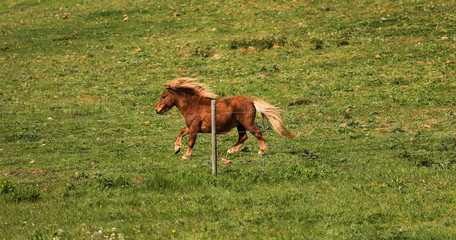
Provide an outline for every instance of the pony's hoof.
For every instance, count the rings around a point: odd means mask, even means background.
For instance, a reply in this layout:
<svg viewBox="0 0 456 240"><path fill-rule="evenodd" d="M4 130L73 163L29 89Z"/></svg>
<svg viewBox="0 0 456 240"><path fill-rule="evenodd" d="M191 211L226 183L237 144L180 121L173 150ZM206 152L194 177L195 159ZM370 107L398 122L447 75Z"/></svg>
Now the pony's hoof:
<svg viewBox="0 0 456 240"><path fill-rule="evenodd" d="M188 160L190 158L184 155L182 158L182 160Z"/></svg>
<svg viewBox="0 0 456 240"><path fill-rule="evenodd" d="M228 149L227 153L229 154L238 152L239 149L231 148L229 149Z"/></svg>
<svg viewBox="0 0 456 240"><path fill-rule="evenodd" d="M265 155L266 153L266 151L260 150L258 153L259 156Z"/></svg>
<svg viewBox="0 0 456 240"><path fill-rule="evenodd" d="M173 154L176 154L180 152L181 148L175 147L174 151L176 152Z"/></svg>

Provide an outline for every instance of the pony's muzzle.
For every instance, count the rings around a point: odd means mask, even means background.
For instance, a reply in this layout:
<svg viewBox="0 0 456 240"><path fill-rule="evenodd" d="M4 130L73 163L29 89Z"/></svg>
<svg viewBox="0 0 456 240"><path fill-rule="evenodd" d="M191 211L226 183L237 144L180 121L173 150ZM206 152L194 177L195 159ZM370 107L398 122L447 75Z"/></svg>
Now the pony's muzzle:
<svg viewBox="0 0 456 240"><path fill-rule="evenodd" d="M162 113L162 109L158 109L156 108L155 110L157 114L161 114Z"/></svg>

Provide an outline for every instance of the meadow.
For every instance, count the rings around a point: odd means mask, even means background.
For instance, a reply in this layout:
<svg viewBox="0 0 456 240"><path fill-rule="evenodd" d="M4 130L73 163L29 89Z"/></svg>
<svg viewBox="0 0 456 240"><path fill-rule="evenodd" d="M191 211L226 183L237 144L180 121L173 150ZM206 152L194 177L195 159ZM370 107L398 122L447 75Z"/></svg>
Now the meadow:
<svg viewBox="0 0 456 240"><path fill-rule="evenodd" d="M0 3L0 239L212 239L394 239L456 239L456 93L456 2L439 0L368 1L360 0L229 1L67 0L7 0ZM154 108L167 82L177 77L193 77L208 85L221 97L240 95L262 99L280 108L285 125L299 135L293 139L282 138L258 117L257 124L263 131L269 150L267 155L257 156L258 142L251 134L241 150L233 155L225 152L238 140L235 131L218 136L218 158L231 160L231 164L220 164L217 177L211 175L211 135L199 135L191 159L182 162L180 154L174 155L174 140L186 124L176 108L163 115L156 115Z"/></svg>

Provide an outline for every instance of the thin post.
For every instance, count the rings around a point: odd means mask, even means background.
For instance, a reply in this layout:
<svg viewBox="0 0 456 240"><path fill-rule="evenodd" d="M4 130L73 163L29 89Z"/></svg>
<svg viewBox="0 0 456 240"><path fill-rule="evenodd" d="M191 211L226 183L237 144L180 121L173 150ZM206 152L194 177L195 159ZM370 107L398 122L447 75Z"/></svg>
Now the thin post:
<svg viewBox="0 0 456 240"><path fill-rule="evenodd" d="M211 100L211 110L212 126L211 130L212 136L212 173L215 177L217 174L217 147L216 128L216 100Z"/></svg>

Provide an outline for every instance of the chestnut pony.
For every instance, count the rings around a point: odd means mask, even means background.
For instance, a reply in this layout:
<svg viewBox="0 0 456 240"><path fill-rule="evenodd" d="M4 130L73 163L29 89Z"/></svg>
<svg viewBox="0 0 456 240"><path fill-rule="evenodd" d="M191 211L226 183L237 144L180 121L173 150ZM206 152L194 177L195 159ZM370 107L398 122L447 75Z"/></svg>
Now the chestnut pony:
<svg viewBox="0 0 456 240"><path fill-rule="evenodd" d="M175 143L175 153L177 154L181 148L181 141L184 135L189 135L188 148L182 159L185 160L190 158L195 141L198 133L211 133L211 100L217 98L217 95L213 94L209 88L191 78L180 78L169 81L165 86L165 89L155 109L159 115L168 111L175 105L184 117L187 127L180 132ZM296 136L296 134L286 129L281 119L277 108L260 99L251 100L250 98L243 96L235 96L233 97L216 99L216 133L226 133L236 126L238 131L239 137L238 142L227 152L232 153L237 152L247 138L246 130L251 133L258 139L260 147L258 154L262 154L267 151L267 147L261 131L254 125L254 121L257 111L268 119L274 129L282 136L292 138Z"/></svg>

